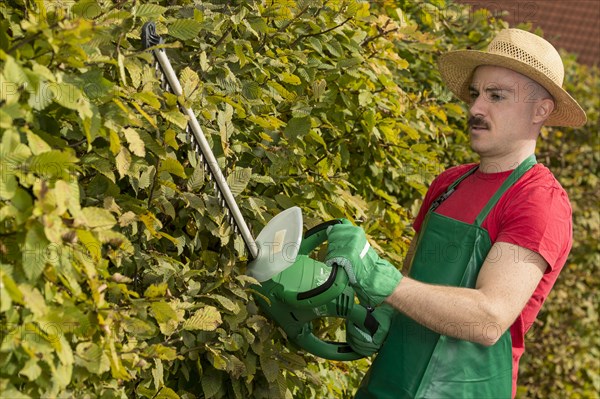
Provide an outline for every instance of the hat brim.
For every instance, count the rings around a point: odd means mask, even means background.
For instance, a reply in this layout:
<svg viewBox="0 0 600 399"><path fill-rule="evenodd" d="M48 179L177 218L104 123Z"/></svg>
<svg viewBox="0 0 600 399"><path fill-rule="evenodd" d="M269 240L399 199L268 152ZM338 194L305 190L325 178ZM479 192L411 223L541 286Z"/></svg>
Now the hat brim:
<svg viewBox="0 0 600 399"><path fill-rule="evenodd" d="M540 71L524 63L509 57L475 50L460 50L443 54L438 61L439 70L446 85L458 98L466 102L470 102L469 87L474 72L477 67L484 65L490 65L504 67L528 77L543 86L552 96L555 102L555 108L544 124L548 126L555 126L578 127L584 125L587 119L586 114L576 101L563 89Z"/></svg>

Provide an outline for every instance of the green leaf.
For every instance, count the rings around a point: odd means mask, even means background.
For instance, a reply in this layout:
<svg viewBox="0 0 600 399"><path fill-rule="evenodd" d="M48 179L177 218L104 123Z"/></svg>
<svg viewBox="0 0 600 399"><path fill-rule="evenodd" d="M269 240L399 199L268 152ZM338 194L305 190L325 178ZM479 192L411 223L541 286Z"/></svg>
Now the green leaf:
<svg viewBox="0 0 600 399"><path fill-rule="evenodd" d="M50 84L50 89L53 94L53 100L66 108L78 111L81 118L91 118L93 114L89 101L76 86L66 83L56 83L51 85Z"/></svg>
<svg viewBox="0 0 600 399"><path fill-rule="evenodd" d="M102 7L98 4L96 0L80 0L75 3L70 9L75 15L80 16L88 20L92 19L96 17L102 13Z"/></svg>
<svg viewBox="0 0 600 399"><path fill-rule="evenodd" d="M184 96L188 97L197 89L200 82L199 76L195 71L188 67L185 67L181 72L180 82L183 90Z"/></svg>
<svg viewBox="0 0 600 399"><path fill-rule="evenodd" d="M154 166L150 166L143 171L142 172L139 177L138 186L139 188L144 189L150 187L151 184L155 176L156 172Z"/></svg>
<svg viewBox="0 0 600 399"><path fill-rule="evenodd" d="M137 88L140 86L142 77L142 66L137 58L126 58L124 64L125 67L131 79L131 83L133 87Z"/></svg>
<svg viewBox="0 0 600 399"><path fill-rule="evenodd" d="M13 57L5 55L5 62L3 68L3 75L6 79L6 82L15 86L13 87L6 86L3 90L16 91L18 85L30 85L27 75L21 66L17 63Z"/></svg>
<svg viewBox="0 0 600 399"><path fill-rule="evenodd" d="M205 306L197 311L183 323L183 328L187 330L193 330L214 331L222 322L221 315L216 307L210 306Z"/></svg>
<svg viewBox="0 0 600 399"><path fill-rule="evenodd" d="M19 290L22 294L24 303L26 308L30 310L36 318L41 318L48 313L48 306L47 306L44 298L38 289L33 287L28 284L19 284ZM36 333L40 331L36 329Z"/></svg>
<svg viewBox="0 0 600 399"><path fill-rule="evenodd" d="M202 27L200 23L194 20L188 19L178 19L168 27L168 34L178 39L183 40L188 40L197 37Z"/></svg>
<svg viewBox="0 0 600 399"><path fill-rule="evenodd" d="M159 99L156 94L152 93L152 92L145 91L143 92L137 92L132 95L133 98L142 102L150 106L154 109L156 110L160 109L160 103Z"/></svg>
<svg viewBox="0 0 600 399"><path fill-rule="evenodd" d="M158 392L153 397L153 399L180 399L180 396L174 391L170 388L165 386L161 386Z"/></svg>
<svg viewBox="0 0 600 399"><path fill-rule="evenodd" d="M7 112L7 106L16 105L15 111L19 109L18 103L20 98L21 92L17 83L10 79L5 77L3 71L0 71L0 84L4 89L0 91L0 100L7 104L0 109L0 127L7 128L11 126L10 122L12 118L10 116L13 112Z"/></svg>
<svg viewBox="0 0 600 399"><path fill-rule="evenodd" d="M0 199L5 200L11 200L15 195L17 191L18 185L17 179L15 175L9 171L10 167L3 162L0 166Z"/></svg>
<svg viewBox="0 0 600 399"><path fill-rule="evenodd" d="M77 166L78 159L74 154L68 151L55 150L51 150L32 156L28 162L30 170L40 176L48 178L57 178L65 180L69 180L79 169L78 164Z"/></svg>
<svg viewBox="0 0 600 399"><path fill-rule="evenodd" d="M204 396L208 399L213 397L218 394L221 389L222 385L222 373L217 370L213 368L209 368L206 372L201 375L201 381L202 389Z"/></svg>
<svg viewBox="0 0 600 399"><path fill-rule="evenodd" d="M210 362L215 369L224 371L227 370L227 360L222 352L218 350L209 350L208 354L207 352L207 357Z"/></svg>
<svg viewBox="0 0 600 399"><path fill-rule="evenodd" d="M45 152L51 151L51 147L41 138L37 135L30 131L27 131L27 137L28 145L34 155L38 155Z"/></svg>
<svg viewBox="0 0 600 399"><path fill-rule="evenodd" d="M161 360L172 361L178 358L177 350L173 347L169 347L159 344L154 344L149 347L145 352L148 357L155 357L161 359Z"/></svg>
<svg viewBox="0 0 600 399"><path fill-rule="evenodd" d="M0 313L5 312L12 306L13 302L23 305L23 296L15 282L10 275L4 272L0 268L0 277L1 281L0 290L0 298L3 300L0 303Z"/></svg>
<svg viewBox="0 0 600 399"><path fill-rule="evenodd" d="M156 319L159 325L161 331L164 335L169 336L175 332L178 325L180 317L170 304L166 302L161 301L159 302L152 302L151 307L154 318Z"/></svg>
<svg viewBox="0 0 600 399"><path fill-rule="evenodd" d="M271 358L269 354L262 352L259 357L260 361L260 365L264 375L267 380L271 383L275 382L279 374L280 368L278 362Z"/></svg>
<svg viewBox="0 0 600 399"><path fill-rule="evenodd" d="M187 182L187 188L189 191L196 192L200 191L204 185L204 167L199 166L194 169L192 174L189 178Z"/></svg>
<svg viewBox="0 0 600 399"><path fill-rule="evenodd" d="M22 251L22 263L25 274L30 282L37 280L44 270L49 250L50 250L50 243L46 237L42 226L36 223L26 232L24 247Z"/></svg>
<svg viewBox="0 0 600 399"><path fill-rule="evenodd" d="M165 112L161 111L161 115L168 121L174 124L180 128L181 129L186 129L186 128L188 124L188 120L186 116L181 112L178 110L170 110L172 111Z"/></svg>
<svg viewBox="0 0 600 399"><path fill-rule="evenodd" d="M116 220L113 214L109 211L105 209L97 207L86 207L81 209L81 213L77 216L76 221L80 226L84 226L92 229L101 230L110 229L116 224Z"/></svg>
<svg viewBox="0 0 600 399"><path fill-rule="evenodd" d="M412 127L408 125L403 123L399 123L398 125L402 130L402 132L407 134L411 139L416 140L420 137L419 132L415 129Z"/></svg>
<svg viewBox="0 0 600 399"><path fill-rule="evenodd" d="M180 162L177 159L168 157L160 161L159 172L165 171L176 176L180 177L185 178L186 176L184 169Z"/></svg>
<svg viewBox="0 0 600 399"><path fill-rule="evenodd" d="M146 17L151 19L159 17L163 15L167 9L167 8L154 4L138 4L134 9L133 14L137 17Z"/></svg>
<svg viewBox="0 0 600 399"><path fill-rule="evenodd" d="M226 143L234 131L234 127L232 121L233 112L233 108L230 104L226 104L225 111L219 111L217 117L217 121L222 142Z"/></svg>
<svg viewBox="0 0 600 399"><path fill-rule="evenodd" d="M320 79L315 81L311 83L311 85L313 93L313 98L314 100L318 100L325 92L327 85L326 81L324 79Z"/></svg>
<svg viewBox="0 0 600 399"><path fill-rule="evenodd" d="M240 311L240 307L237 303L226 297L222 295L216 294L212 295L211 294L211 298L217 301L227 310L233 313L236 313Z"/></svg>
<svg viewBox="0 0 600 399"><path fill-rule="evenodd" d="M27 377L30 381L34 381L41 375L42 371L41 367L38 364L38 358L30 358L27 362L23 368L19 371L19 375L23 375Z"/></svg>
<svg viewBox="0 0 600 399"><path fill-rule="evenodd" d="M47 335L53 348L55 349L55 352L60 361L64 366L71 367L74 362L74 358L72 349L70 345L63 332L56 333L54 326L46 326L42 325L42 329ZM66 382L67 384L70 379L70 376Z"/></svg>
<svg viewBox="0 0 600 399"><path fill-rule="evenodd" d="M310 117L295 117L289 120L284 130L284 134L289 138L296 138L305 136L309 132L311 125Z"/></svg>
<svg viewBox="0 0 600 399"><path fill-rule="evenodd" d="M152 373L154 385L160 392L164 384L164 369L161 361L162 360L154 358L156 366L152 369Z"/></svg>
<svg viewBox="0 0 600 399"><path fill-rule="evenodd" d="M248 184L251 178L252 174L252 168L240 168L233 171L227 178L227 182L233 195L237 196L242 193Z"/></svg>
<svg viewBox="0 0 600 399"><path fill-rule="evenodd" d="M138 130L137 132L142 140L144 144L146 149L152 152L160 157L164 157L166 153L165 149L158 143L156 139L151 136L147 131L143 130Z"/></svg>
<svg viewBox="0 0 600 399"><path fill-rule="evenodd" d="M90 373L100 375L110 370L110 361L107 355L100 346L92 342L82 342L77 345L74 356L74 363L79 366L83 367L89 371Z"/></svg>

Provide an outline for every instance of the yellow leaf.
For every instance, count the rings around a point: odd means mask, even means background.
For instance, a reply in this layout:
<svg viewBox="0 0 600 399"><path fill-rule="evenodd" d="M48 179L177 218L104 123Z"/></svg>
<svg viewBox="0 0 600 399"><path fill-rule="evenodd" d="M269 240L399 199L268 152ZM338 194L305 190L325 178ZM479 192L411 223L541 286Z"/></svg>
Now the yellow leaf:
<svg viewBox="0 0 600 399"><path fill-rule="evenodd" d="M120 140L118 135L115 131L111 130L110 131L109 136L110 146L110 150L112 154L116 156L119 152L121 148Z"/></svg>
<svg viewBox="0 0 600 399"><path fill-rule="evenodd" d="M253 115L248 118L251 122L255 123L264 128L275 130L281 127L285 123L277 118L273 116L267 116L263 117L255 115Z"/></svg>
<svg viewBox="0 0 600 399"><path fill-rule="evenodd" d="M172 129L168 129L164 134L164 141L167 145L176 150L180 147L179 146L176 137L177 133Z"/></svg>
<svg viewBox="0 0 600 399"><path fill-rule="evenodd" d="M133 102L131 104L135 107L142 116L155 128L157 128L157 125L155 119L146 113L137 103Z"/></svg>
<svg viewBox="0 0 600 399"><path fill-rule="evenodd" d="M293 85L297 85L301 84L301 80L298 76L288 72L282 72L281 75L281 80L286 83L292 84Z"/></svg>
<svg viewBox="0 0 600 399"><path fill-rule="evenodd" d="M150 231L151 235L155 237L159 237L158 233L157 232L157 228L161 228L162 227L160 223L152 213L148 212L146 213L138 216L139 220L143 222L146 228Z"/></svg>
<svg viewBox="0 0 600 399"><path fill-rule="evenodd" d="M146 153L145 150L145 146L138 132L132 128L126 128L123 132L127 141L129 145L131 152L140 157L144 157Z"/></svg>
<svg viewBox="0 0 600 399"><path fill-rule="evenodd" d="M157 298L164 297L168 288L168 284L166 283L162 283L158 284L152 284L146 289L144 293L144 297L152 299L153 298Z"/></svg>
<svg viewBox="0 0 600 399"><path fill-rule="evenodd" d="M79 240L84 246L87 250L89 254L96 263L101 257L102 246L101 242L89 231L85 230L77 230L77 236Z"/></svg>
<svg viewBox="0 0 600 399"><path fill-rule="evenodd" d="M194 315L187 319L184 323L183 328L187 330L193 330L214 331L218 326L222 324L221 314L219 312L216 307L210 306L206 306L194 312Z"/></svg>
<svg viewBox="0 0 600 399"><path fill-rule="evenodd" d="M119 153L116 157L116 166L121 178L125 176L129 170L131 163L131 155L129 151L124 147L122 147Z"/></svg>

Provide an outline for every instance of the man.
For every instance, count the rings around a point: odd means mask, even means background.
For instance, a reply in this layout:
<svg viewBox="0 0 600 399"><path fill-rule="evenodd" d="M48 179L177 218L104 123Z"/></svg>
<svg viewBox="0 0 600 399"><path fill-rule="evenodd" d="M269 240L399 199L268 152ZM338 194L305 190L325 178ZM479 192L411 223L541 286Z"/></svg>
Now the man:
<svg viewBox="0 0 600 399"><path fill-rule="evenodd" d="M587 120L584 111L562 88L564 69L560 56L550 43L535 35L518 29L504 29L493 39L486 52L466 50L447 53L440 57L439 68L443 79L451 91L468 103L471 147L480 157L479 165L464 165L451 168L434 179L414 224L416 233L401 273L371 249L362 230L350 224L330 226L327 262L344 266L362 304L376 306L385 303L395 308L386 340L381 332L373 338L375 345L384 341L355 398L508 398L515 395L519 359L524 350L524 335L531 326L565 262L572 243L571 208L567 195L548 169L535 161L536 140L543 125L580 126ZM348 342L361 348L361 335L349 335Z"/></svg>

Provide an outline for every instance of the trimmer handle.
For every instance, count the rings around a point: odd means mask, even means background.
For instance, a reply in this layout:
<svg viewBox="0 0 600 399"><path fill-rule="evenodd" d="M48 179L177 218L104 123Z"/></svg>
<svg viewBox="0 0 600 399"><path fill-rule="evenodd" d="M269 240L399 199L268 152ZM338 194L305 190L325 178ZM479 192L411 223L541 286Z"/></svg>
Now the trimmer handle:
<svg viewBox="0 0 600 399"><path fill-rule="evenodd" d="M353 350L349 343L345 342L336 342L326 341L316 337L313 333L312 328L312 322L308 322L302 327L302 331L296 337L291 338L294 343L305 350L315 355L329 360L346 361L356 360L365 357L365 356ZM377 321L366 308L358 304L354 304L349 312L346 316L349 322L359 325L364 325L366 329L374 334L380 326Z"/></svg>
<svg viewBox="0 0 600 399"><path fill-rule="evenodd" d="M300 247L299 254L308 255L320 245L327 241L327 230L331 225L350 223L347 219L335 219L322 223L312 228L306 232L304 236Z"/></svg>
<svg viewBox="0 0 600 399"><path fill-rule="evenodd" d="M342 280L345 284L344 291L326 303L327 311L324 317L333 316L345 318L350 322L363 327L362 330L374 335L379 327L379 323L365 307L354 302L354 290L347 283L347 277L337 264L333 264L330 276L322 285L315 287L309 291L298 293L296 299L299 304L304 300L308 301L313 300L319 295L325 293ZM320 317L316 316L304 324L300 333L292 339L296 344L309 352L321 357L332 360L348 361L359 359L365 356L354 351L347 342L334 342L321 340L312 333L312 321ZM334 224L351 223L345 219L335 219L320 224L306 232L300 247L299 254L308 256L314 250L327 240L327 229ZM337 276L341 272L344 276Z"/></svg>

